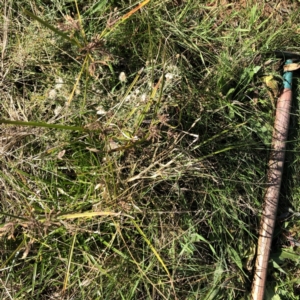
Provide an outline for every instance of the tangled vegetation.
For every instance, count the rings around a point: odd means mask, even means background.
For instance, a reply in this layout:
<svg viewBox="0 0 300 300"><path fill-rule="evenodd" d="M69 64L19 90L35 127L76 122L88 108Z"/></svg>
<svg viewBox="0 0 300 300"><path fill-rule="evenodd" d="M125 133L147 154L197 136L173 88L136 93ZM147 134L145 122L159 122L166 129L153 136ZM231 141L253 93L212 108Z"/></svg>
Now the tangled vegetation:
<svg viewBox="0 0 300 300"><path fill-rule="evenodd" d="M137 1L113 0L13 1L5 0L1 3L0 118L0 203L1 299L248 299L253 275L253 265L265 184L276 99L281 87L282 61L274 57L274 50L298 51L300 44L300 6L298 1L245 1L153 0ZM299 151L300 147L299 78L295 72L293 106L285 172L273 248L271 254L267 291L268 299L298 299L300 294L299 263L300 227L299 216L300 206Z"/></svg>

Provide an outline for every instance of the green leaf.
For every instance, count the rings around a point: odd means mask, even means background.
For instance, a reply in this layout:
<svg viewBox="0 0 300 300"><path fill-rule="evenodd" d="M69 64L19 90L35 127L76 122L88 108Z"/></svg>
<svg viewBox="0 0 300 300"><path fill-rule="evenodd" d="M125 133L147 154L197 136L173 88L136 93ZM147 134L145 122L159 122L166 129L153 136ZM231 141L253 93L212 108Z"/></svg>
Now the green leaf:
<svg viewBox="0 0 300 300"><path fill-rule="evenodd" d="M267 126L262 126L261 129L262 132L264 133L268 131L269 130L265 127Z"/></svg>
<svg viewBox="0 0 300 300"><path fill-rule="evenodd" d="M262 66L255 66L253 69L253 73L256 74L260 71L261 67Z"/></svg>
<svg viewBox="0 0 300 300"><path fill-rule="evenodd" d="M286 273L275 260L272 260L272 263L273 267L277 269L281 272L285 274L286 274Z"/></svg>
<svg viewBox="0 0 300 300"><path fill-rule="evenodd" d="M236 251L236 250L230 247L228 247L228 251L231 257L231 258L242 271L243 271L243 266L242 261L239 255Z"/></svg>
<svg viewBox="0 0 300 300"><path fill-rule="evenodd" d="M285 259L289 259L295 262L300 262L300 258L299 254L292 249L292 246L291 248L283 249L282 248L280 252L277 252L271 255L271 257L272 259L277 261L279 260L284 261Z"/></svg>

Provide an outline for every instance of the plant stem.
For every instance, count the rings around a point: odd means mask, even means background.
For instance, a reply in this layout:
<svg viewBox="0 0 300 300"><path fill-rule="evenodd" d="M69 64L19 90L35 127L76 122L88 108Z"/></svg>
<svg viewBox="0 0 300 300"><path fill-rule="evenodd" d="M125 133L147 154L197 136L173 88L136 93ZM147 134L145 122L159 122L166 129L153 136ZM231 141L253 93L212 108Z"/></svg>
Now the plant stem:
<svg viewBox="0 0 300 300"><path fill-rule="evenodd" d="M34 122L18 121L14 121L2 119L0 119L0 124L8 124L20 126L21 126L42 127L58 129L70 130L75 131L89 131L89 130L83 127L75 126L70 126L55 124L50 124L39 122Z"/></svg>

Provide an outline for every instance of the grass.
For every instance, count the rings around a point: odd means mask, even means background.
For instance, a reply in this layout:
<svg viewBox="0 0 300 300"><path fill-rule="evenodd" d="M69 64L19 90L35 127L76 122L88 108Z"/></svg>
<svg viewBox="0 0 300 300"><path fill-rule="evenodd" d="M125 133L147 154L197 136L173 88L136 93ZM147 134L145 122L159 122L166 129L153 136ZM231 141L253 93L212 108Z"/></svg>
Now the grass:
<svg viewBox="0 0 300 300"><path fill-rule="evenodd" d="M277 90L268 88L264 79L266 75L281 83L282 64L271 52L277 49L296 51L300 47L298 1L284 2L219 1L221 6L212 1L145 1L142 9L134 10L138 3L133 1L24 1L14 2L6 0L1 5L1 119L9 121L11 125L1 124L0 198L1 212L1 299L249 299L254 259L265 184ZM299 293L299 148L299 77L295 71L293 109L285 172L269 269L267 292L268 299L298 299Z"/></svg>

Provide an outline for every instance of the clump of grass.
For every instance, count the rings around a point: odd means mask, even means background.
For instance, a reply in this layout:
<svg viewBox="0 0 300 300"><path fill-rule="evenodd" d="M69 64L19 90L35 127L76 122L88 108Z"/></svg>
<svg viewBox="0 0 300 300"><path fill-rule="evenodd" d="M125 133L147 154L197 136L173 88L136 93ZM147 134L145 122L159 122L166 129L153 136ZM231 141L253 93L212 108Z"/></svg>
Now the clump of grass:
<svg viewBox="0 0 300 300"><path fill-rule="evenodd" d="M1 125L1 234L3 299L53 298L62 299L246 299L251 285L256 239L263 193L273 119L273 105L263 77L281 72L278 62L269 52L282 46L296 48L300 42L295 33L299 15L297 9L286 17L279 9L269 13L268 4L245 5L224 1L223 6L215 6L209 2L202 4L197 1L180 1L150 2L126 19L121 17L134 9L123 1L112 4L75 1L62 7L58 3L47 9L41 3L27 14L20 10L20 4L7 4L2 9L3 19L17 19L6 28L8 40L3 49L1 108L3 119L83 127L85 131L70 131L36 127L12 127ZM297 219L295 214L279 226L275 241L273 264L270 274L269 295L297 297L297 248L285 248L289 243L288 235L297 241ZM298 212L297 144L298 108L292 121L294 129L289 153L295 153L289 168L294 171L285 184L293 211Z"/></svg>

